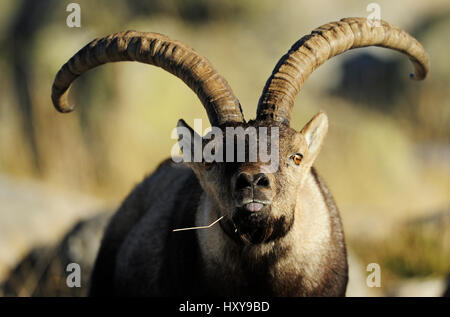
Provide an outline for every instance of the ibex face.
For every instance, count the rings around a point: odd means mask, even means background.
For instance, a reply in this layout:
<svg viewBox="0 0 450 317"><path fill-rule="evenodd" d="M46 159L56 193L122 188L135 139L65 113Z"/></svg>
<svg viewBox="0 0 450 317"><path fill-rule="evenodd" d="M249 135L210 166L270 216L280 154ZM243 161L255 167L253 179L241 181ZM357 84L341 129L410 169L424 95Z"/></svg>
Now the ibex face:
<svg viewBox="0 0 450 317"><path fill-rule="evenodd" d="M319 152L328 127L327 116L323 113L319 113L299 132L288 126L271 121L252 121L233 126L231 132L224 128L220 129L221 135L212 139L210 134L202 139L203 148L212 147L214 152L220 151L222 159L210 162L189 162L190 167L194 170L201 185L218 208L218 216L224 216L232 222L224 229L231 233L235 230L243 242L250 243L260 243L270 241L284 236L292 226L297 199L301 199L300 192L303 181L310 169ZM271 159L277 162L262 159L260 153L261 147L270 149ZM199 137L184 121L180 120L179 126L186 128L192 133L191 140ZM227 138L227 133L235 132L238 127L247 132L243 134L234 134ZM233 155L227 157L227 153L232 148ZM244 151L240 156L244 159L239 160L239 151ZM252 153L256 153L252 160ZM255 131L254 135L248 132ZM194 148L193 142L190 148Z"/></svg>

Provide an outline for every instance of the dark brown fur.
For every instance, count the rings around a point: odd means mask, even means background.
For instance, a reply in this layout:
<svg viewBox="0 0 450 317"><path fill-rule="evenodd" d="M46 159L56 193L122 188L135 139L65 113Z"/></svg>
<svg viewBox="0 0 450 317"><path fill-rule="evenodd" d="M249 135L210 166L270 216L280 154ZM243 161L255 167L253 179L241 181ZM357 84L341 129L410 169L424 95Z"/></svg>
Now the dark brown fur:
<svg viewBox="0 0 450 317"><path fill-rule="evenodd" d="M344 296L347 282L347 266L344 239L339 216L328 190L313 168L311 172L320 188L323 196L333 206L330 210L333 239L325 263L329 267L320 279L320 284L312 289L301 287L305 284L301 275L287 274L281 279L270 275L270 269L277 261L289 255L289 250L285 248L274 248L274 251L256 261L250 256L243 254L244 247L230 237L227 243L234 244L233 248L227 251L231 261L235 261L241 275L228 275L226 271L206 277L199 249L198 238L195 231L171 232L172 228L193 227L198 202L203 191L191 169L172 163L167 159L154 173L148 177L132 191L112 220L106 231L92 277L90 296L167 296L182 295L264 295L287 296ZM124 241L134 241L125 250ZM171 197L172 204L167 205L165 197ZM119 264L125 258L127 263ZM165 207L161 208L161 202Z"/></svg>

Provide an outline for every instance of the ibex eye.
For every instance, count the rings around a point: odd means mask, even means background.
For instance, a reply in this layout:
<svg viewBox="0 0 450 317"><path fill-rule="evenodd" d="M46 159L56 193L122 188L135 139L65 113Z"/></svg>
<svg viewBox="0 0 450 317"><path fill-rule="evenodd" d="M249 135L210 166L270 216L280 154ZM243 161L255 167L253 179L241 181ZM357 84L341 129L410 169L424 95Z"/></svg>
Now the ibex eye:
<svg viewBox="0 0 450 317"><path fill-rule="evenodd" d="M301 162L303 158L303 155L299 153L295 154L290 157L294 162L297 165L299 165Z"/></svg>

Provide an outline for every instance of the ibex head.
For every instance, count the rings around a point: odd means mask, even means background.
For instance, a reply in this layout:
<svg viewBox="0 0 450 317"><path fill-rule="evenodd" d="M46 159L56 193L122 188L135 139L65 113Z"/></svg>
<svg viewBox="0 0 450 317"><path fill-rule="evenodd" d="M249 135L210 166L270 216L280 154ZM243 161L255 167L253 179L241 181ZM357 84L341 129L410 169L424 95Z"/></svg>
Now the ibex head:
<svg viewBox="0 0 450 317"><path fill-rule="evenodd" d="M207 112L211 125L216 128L214 136L208 135L202 138L181 119L177 127L189 130L193 149L195 140L200 140L202 145L220 152L223 159L210 161L202 159L197 162L186 162L194 171L202 187L207 194L218 216L225 216L221 224L226 232L246 243L260 243L276 239L286 234L293 223L295 207L301 197L302 184L318 155L328 128L327 116L322 112L318 113L299 132L290 126L290 116L297 95L309 75L319 66L332 57L353 48L369 46L379 46L393 49L405 54L410 58L415 70L414 79L424 79L429 69L428 57L420 43L404 31L384 21L380 21L380 27L372 26L363 18L349 18L321 26L299 40L291 48L279 61L267 82L259 101L256 119L245 123L240 104L226 81L216 72L208 61L186 46L159 34L130 31L95 40L76 53L61 69L57 75L53 86L52 97L55 107L63 113L74 109L67 104L66 95L71 83L85 71L108 62L127 61L136 61L159 66L180 78L197 94ZM260 157L259 144L263 137L267 147L277 152L277 169L269 168L268 162ZM259 145L255 147L249 134L239 135L228 138L227 128L240 128L244 129L255 128L254 140ZM243 160L235 159L239 153L238 143L244 144ZM233 149L231 160L223 149ZM259 153L253 161L248 158L255 152ZM267 134L262 133L261 127L267 128Z"/></svg>

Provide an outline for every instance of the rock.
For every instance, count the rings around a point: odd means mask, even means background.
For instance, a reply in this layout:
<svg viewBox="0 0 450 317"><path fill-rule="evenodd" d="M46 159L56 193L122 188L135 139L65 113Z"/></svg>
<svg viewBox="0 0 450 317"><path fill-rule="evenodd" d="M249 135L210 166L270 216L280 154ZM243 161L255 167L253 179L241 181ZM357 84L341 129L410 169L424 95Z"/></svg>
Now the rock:
<svg viewBox="0 0 450 317"><path fill-rule="evenodd" d="M104 203L90 196L73 192L69 192L34 181L28 180L17 180L0 174L0 204L1 208L0 217L0 283L5 279L6 273L12 269L20 259L38 245L51 245L56 243L76 222L93 214L104 208Z"/></svg>
<svg viewBox="0 0 450 317"><path fill-rule="evenodd" d="M450 273L447 277L446 285L446 289L443 294L443 297L450 297Z"/></svg>
<svg viewBox="0 0 450 317"><path fill-rule="evenodd" d="M366 272L366 266L350 251L348 252L349 280L346 295L348 297L365 297L382 296L381 291L377 288L372 288L368 286L366 281L367 277L370 272Z"/></svg>
<svg viewBox="0 0 450 317"><path fill-rule="evenodd" d="M429 278L425 279L414 278L399 282L398 284L390 289L387 294L388 296L403 297L440 297L444 295L446 286L446 280L443 278Z"/></svg>
<svg viewBox="0 0 450 317"><path fill-rule="evenodd" d="M87 294L88 282L104 231L112 212L102 212L97 215L77 223L63 239L61 242L54 247L46 246L34 248L23 259L11 272L6 280L0 288L4 296L84 296ZM81 269L81 288L75 287L71 288L67 286L66 281L67 277L70 272L66 272L66 268L69 263L76 263L80 265Z"/></svg>

